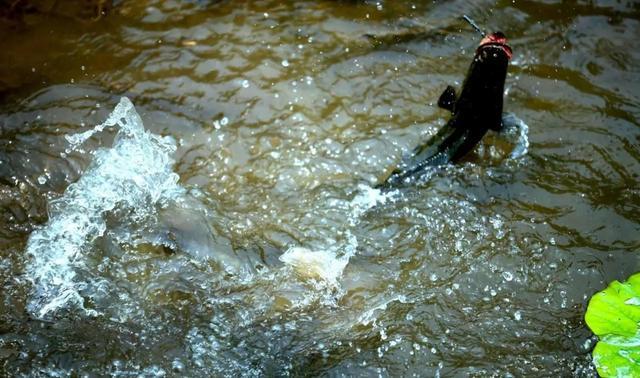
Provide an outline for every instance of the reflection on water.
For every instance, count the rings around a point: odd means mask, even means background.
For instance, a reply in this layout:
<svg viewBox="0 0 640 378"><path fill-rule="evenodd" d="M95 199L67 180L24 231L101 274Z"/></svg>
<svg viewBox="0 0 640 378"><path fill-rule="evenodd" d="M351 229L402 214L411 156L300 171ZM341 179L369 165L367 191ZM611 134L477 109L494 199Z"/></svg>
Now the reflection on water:
<svg viewBox="0 0 640 378"><path fill-rule="evenodd" d="M110 374L123 376L282 375L595 376L588 354L594 342L582 319L588 298L610 281L637 272L640 224L640 93L638 87L640 8L634 2L519 2L301 1L119 1L105 17L83 17L87 12L30 12L19 20L0 21L0 99L0 375ZM436 171L415 186L383 194L371 188L422 141L443 125L448 115L434 104L447 84L460 85L478 39L460 15L468 14L488 30L504 30L515 52L506 83L505 109L528 123L528 152L517 153L509 141L491 134L465 163ZM118 148L131 140L107 128L73 149L68 138L105 121L123 95L132 100L148 132L128 145L139 160ZM41 299L59 297L61 287L72 290L75 306L63 299L55 311ZM95 177L91 183L92 197L69 194ZM55 220L72 216L89 222L65 221L52 233ZM100 224L91 237L75 226ZM61 247L78 238L71 251Z"/></svg>

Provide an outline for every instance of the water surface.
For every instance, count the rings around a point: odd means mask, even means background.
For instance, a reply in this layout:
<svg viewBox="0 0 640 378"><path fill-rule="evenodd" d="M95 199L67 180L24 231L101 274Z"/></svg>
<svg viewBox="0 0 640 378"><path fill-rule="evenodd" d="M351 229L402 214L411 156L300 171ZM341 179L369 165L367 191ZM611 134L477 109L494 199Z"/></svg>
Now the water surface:
<svg viewBox="0 0 640 378"><path fill-rule="evenodd" d="M621 280L639 269L640 175L640 8L636 2L547 2L265 1L119 1L102 16L92 9L47 8L1 21L0 58L0 375L233 376L293 375L470 376L596 376L589 358L594 341L582 318L589 298L613 279ZM407 154L446 122L448 114L434 105L447 84L460 85L480 37L461 19L466 13L487 29L506 32L514 51L506 83L505 108L529 124L529 153L513 160L500 136L489 135L482 146L462 164L444 168L408 188L384 194L372 189ZM105 121L123 95L132 100L149 134L107 128L81 143L71 137Z"/></svg>

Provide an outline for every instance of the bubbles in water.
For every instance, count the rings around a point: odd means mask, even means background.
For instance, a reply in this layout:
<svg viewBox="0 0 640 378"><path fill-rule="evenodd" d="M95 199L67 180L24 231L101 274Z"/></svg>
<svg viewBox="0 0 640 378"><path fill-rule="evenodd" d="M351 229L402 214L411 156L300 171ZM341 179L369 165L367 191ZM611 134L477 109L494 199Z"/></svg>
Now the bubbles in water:
<svg viewBox="0 0 640 378"><path fill-rule="evenodd" d="M513 315L515 320L518 321L519 321L523 318L522 317L521 311L517 310L518 311L515 311Z"/></svg>
<svg viewBox="0 0 640 378"><path fill-rule="evenodd" d="M283 67L289 67L290 64L288 60L285 59L284 61L283 59L281 63Z"/></svg>
<svg viewBox="0 0 640 378"><path fill-rule="evenodd" d="M504 280L509 282L513 280L513 274L510 272L505 271L505 272L502 273L502 278L503 276Z"/></svg>
<svg viewBox="0 0 640 378"><path fill-rule="evenodd" d="M241 82L241 86L244 88L249 88L250 84L248 80L247 81L246 79Z"/></svg>
<svg viewBox="0 0 640 378"><path fill-rule="evenodd" d="M175 372L179 373L183 371L184 371L185 367L183 363L179 360L174 360L172 363L172 370Z"/></svg>
<svg viewBox="0 0 640 378"><path fill-rule="evenodd" d="M217 130L221 129L221 127L225 126L229 123L229 119L225 116L219 120L215 120L213 123L215 129Z"/></svg>
<svg viewBox="0 0 640 378"><path fill-rule="evenodd" d="M37 179L38 183L42 185L46 184L47 180L47 177L43 175L40 175Z"/></svg>

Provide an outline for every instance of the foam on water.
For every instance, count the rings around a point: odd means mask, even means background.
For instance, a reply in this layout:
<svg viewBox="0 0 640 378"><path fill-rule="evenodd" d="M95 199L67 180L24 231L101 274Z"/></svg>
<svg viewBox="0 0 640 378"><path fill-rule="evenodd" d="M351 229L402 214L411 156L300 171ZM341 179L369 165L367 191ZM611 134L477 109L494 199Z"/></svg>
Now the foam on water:
<svg viewBox="0 0 640 378"><path fill-rule="evenodd" d="M141 120L130 100L123 97L105 122L86 132L66 137L74 149L96 133L106 128L115 126L119 128L112 147L96 151L92 162L78 181L67 188L62 197L50 203L49 220L44 226L31 234L27 246L28 263L26 272L34 287L28 309L35 317L42 318L50 316L60 309L73 306L83 309L90 315L98 312L84 307L86 299L100 292L107 283L93 272L87 264L91 249L91 243L104 234L107 228L106 217L110 212L124 211L132 222L140 222L154 215L157 206L182 195L185 190L177 183L179 178L172 170L174 162L170 155L175 151L175 142L170 138L157 136L145 130Z"/></svg>

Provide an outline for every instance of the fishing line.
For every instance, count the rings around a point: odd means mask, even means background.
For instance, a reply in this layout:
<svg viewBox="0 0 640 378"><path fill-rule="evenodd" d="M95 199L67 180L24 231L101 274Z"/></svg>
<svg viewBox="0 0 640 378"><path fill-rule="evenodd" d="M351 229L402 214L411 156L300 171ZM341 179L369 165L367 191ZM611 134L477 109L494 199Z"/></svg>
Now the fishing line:
<svg viewBox="0 0 640 378"><path fill-rule="evenodd" d="M486 34L471 18L466 15L462 15L463 19L469 23L470 25L484 37L486 36Z"/></svg>

